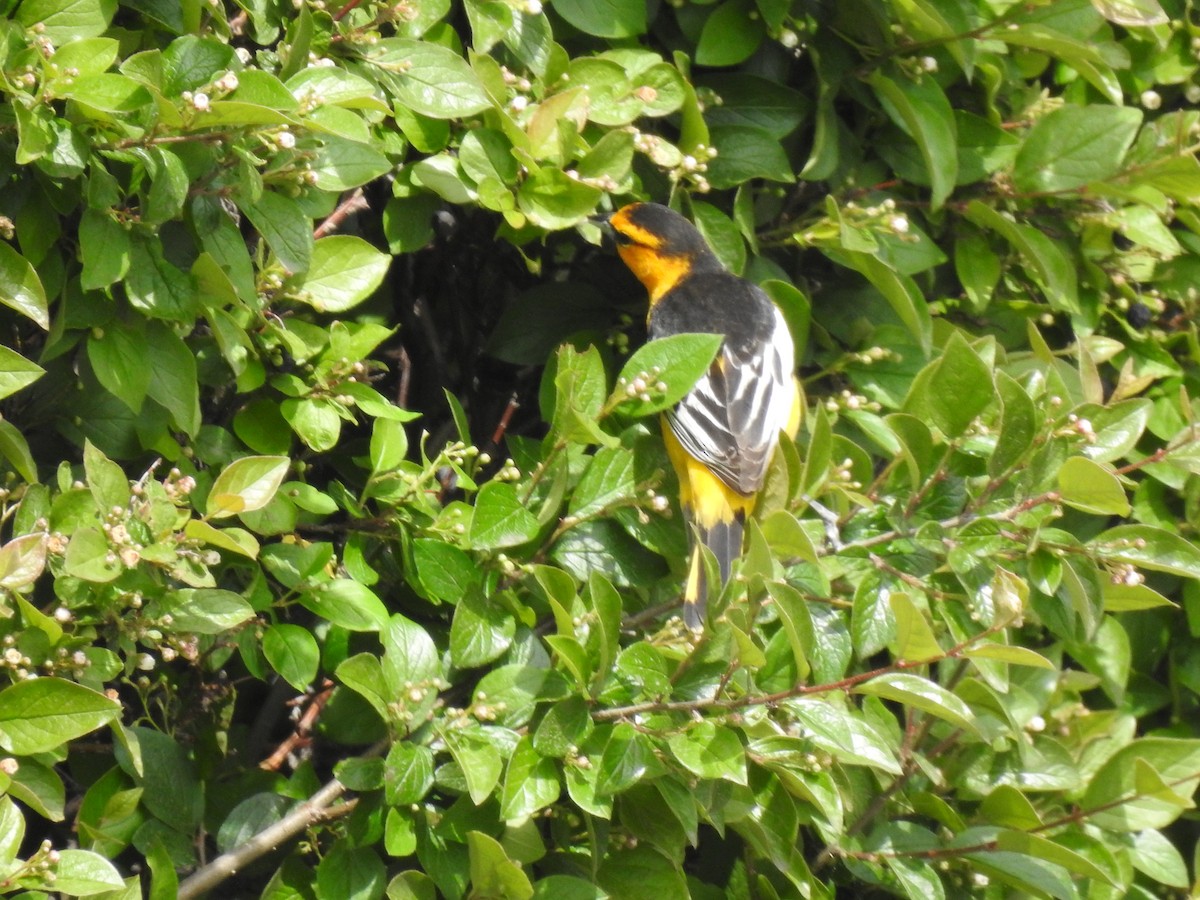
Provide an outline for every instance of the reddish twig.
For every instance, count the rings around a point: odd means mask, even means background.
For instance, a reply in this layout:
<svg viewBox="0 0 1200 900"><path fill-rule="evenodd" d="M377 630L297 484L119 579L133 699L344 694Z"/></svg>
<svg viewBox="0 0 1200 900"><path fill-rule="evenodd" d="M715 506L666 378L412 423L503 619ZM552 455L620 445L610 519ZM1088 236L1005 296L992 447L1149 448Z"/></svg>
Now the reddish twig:
<svg viewBox="0 0 1200 900"><path fill-rule="evenodd" d="M333 212L314 230L314 238L321 238L339 229L346 218L352 214L369 208L369 203L364 196L363 189L359 187L337 206Z"/></svg>
<svg viewBox="0 0 1200 900"><path fill-rule="evenodd" d="M311 732L324 707L332 694L335 685L327 679L322 682L322 689L312 697L303 713L297 722L294 730L276 749L267 759L260 763L260 768L269 771L277 771L294 751L308 746L311 742Z"/></svg>

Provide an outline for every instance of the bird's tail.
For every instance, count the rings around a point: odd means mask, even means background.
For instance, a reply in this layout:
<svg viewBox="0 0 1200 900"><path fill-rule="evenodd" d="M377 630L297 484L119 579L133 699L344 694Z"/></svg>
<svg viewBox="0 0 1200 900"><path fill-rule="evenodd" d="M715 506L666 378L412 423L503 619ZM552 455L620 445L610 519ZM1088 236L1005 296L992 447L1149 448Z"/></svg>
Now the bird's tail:
<svg viewBox="0 0 1200 900"><path fill-rule="evenodd" d="M704 627L708 592L707 572L701 547L708 547L717 561L721 587L728 582L733 563L741 554L744 528L744 514L739 510L731 519L719 522L708 528L696 524L689 566L689 572L685 588L683 614L685 624L692 629L700 629Z"/></svg>

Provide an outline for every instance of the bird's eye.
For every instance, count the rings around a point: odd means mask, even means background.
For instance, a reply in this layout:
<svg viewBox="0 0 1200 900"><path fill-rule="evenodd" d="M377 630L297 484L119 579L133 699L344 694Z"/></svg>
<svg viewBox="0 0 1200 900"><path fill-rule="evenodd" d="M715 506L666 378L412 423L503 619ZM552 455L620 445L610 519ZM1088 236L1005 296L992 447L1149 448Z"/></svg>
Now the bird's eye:
<svg viewBox="0 0 1200 900"><path fill-rule="evenodd" d="M614 240L617 245L622 246L627 246L633 244L634 240L628 235L620 231L614 231Z"/></svg>

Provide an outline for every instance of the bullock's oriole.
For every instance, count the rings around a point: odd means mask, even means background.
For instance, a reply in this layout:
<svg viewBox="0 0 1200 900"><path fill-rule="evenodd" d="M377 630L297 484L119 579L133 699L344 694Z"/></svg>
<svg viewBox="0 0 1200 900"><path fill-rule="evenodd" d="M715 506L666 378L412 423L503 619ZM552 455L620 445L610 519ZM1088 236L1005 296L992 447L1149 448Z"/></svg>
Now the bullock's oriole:
<svg viewBox="0 0 1200 900"><path fill-rule="evenodd" d="M685 218L661 204L637 203L620 208L610 219L621 258L649 291L648 327L650 340L687 332L722 334L725 340L710 369L662 420L666 449L679 478L681 504L689 522L691 548L684 597L684 620L693 630L704 625L707 588L701 544L710 548L718 563L722 585L728 580L733 562L741 553L745 517L752 511L782 430L794 436L800 420L801 398L794 376L794 345L783 315L760 288L725 269L696 228Z"/></svg>

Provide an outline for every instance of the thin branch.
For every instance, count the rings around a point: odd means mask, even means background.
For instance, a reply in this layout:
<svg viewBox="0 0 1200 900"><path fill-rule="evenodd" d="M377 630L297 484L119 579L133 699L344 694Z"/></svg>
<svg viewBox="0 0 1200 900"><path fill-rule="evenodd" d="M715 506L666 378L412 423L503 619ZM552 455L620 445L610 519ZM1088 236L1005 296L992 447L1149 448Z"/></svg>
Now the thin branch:
<svg viewBox="0 0 1200 900"><path fill-rule="evenodd" d="M334 685L327 678L320 692L310 698L307 707L297 722L295 728L267 759L260 763L260 768L270 771L278 770L294 750L307 746L311 741L310 734L324 707L333 693Z"/></svg>
<svg viewBox="0 0 1200 900"><path fill-rule="evenodd" d="M831 846L824 849L813 870L833 856L871 861L889 858L903 858L933 860L947 859L975 853L992 852L997 850L998 842L993 840L959 847L945 847L922 850L897 850L853 851ZM1099 813L1137 800L1148 795L1137 790L1089 809L1078 808L1058 818L1026 830L1029 834L1049 831L1064 825L1080 823ZM1200 779L1200 772L1195 772L1165 784L1169 788Z"/></svg>
<svg viewBox="0 0 1200 900"><path fill-rule="evenodd" d="M732 711L759 706L770 706L796 697L849 690L882 675L925 666L948 659L958 659L974 645L1006 627L1006 623L990 627L934 657L917 660L900 659L886 665L832 682L816 685L798 685L783 691L761 695L749 695L733 698L715 698L679 701L649 701L627 706L596 710L591 714L594 721L609 721L629 718L641 714L663 712L692 712L708 710Z"/></svg>
<svg viewBox="0 0 1200 900"><path fill-rule="evenodd" d="M179 886L177 897L181 900L191 900L213 889L247 865L270 852L317 822L327 818L330 805L346 791L345 785L333 778L308 800L300 804L280 820L257 834L244 843L221 855L183 881Z"/></svg>
<svg viewBox="0 0 1200 900"><path fill-rule="evenodd" d="M363 187L359 187L337 206L334 210L314 231L314 238L319 239L339 229L345 220L354 213L369 209L370 204L364 197Z"/></svg>
<svg viewBox="0 0 1200 900"><path fill-rule="evenodd" d="M195 872L180 884L177 895L178 900L192 900L213 889L251 863L269 853L316 823L345 816L353 810L358 801L352 799L336 806L331 805L348 789L334 777L311 797L297 806L281 819L233 849L221 855ZM364 754L364 758L381 755L390 745L390 741L385 739L375 744Z"/></svg>

